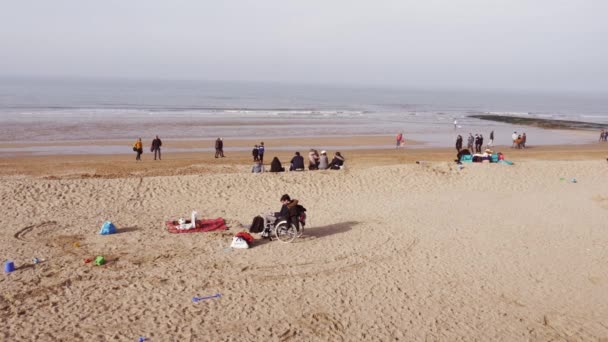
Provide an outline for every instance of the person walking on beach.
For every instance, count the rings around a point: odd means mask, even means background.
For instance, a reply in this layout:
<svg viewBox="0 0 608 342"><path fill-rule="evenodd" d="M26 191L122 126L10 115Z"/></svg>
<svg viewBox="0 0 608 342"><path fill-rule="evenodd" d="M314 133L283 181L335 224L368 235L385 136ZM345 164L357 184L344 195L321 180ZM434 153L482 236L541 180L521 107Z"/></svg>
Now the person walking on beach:
<svg viewBox="0 0 608 342"><path fill-rule="evenodd" d="M403 141L403 133L401 132L399 132L396 137L396 149L400 149L399 148L401 145L402 139Z"/></svg>
<svg viewBox="0 0 608 342"><path fill-rule="evenodd" d="M463 139L461 135L458 135L456 141L456 146L457 152L460 152L461 148L462 150Z"/></svg>
<svg viewBox="0 0 608 342"><path fill-rule="evenodd" d="M494 131L491 131L489 138L488 148L489 147L493 147L494 135Z"/></svg>
<svg viewBox="0 0 608 342"><path fill-rule="evenodd" d="M600 137L598 141L600 142L605 141L605 130L602 129L601 134L600 132Z"/></svg>
<svg viewBox="0 0 608 342"><path fill-rule="evenodd" d="M258 148L258 157L260 162L263 163L264 152L265 152L264 142L261 142L259 147Z"/></svg>
<svg viewBox="0 0 608 342"><path fill-rule="evenodd" d="M218 158L220 155L220 147L221 141L219 137L218 137L215 142L215 158Z"/></svg>
<svg viewBox="0 0 608 342"><path fill-rule="evenodd" d="M518 146L518 141L517 143L518 137L518 135L516 131L514 131L514 133L512 135L512 144L511 148L514 148Z"/></svg>
<svg viewBox="0 0 608 342"><path fill-rule="evenodd" d="M219 140L219 156L222 158L226 157L224 156L223 147L224 147L223 138L218 138Z"/></svg>
<svg viewBox="0 0 608 342"><path fill-rule="evenodd" d="M455 118L454 120L454 124L453 122L454 126L454 128L456 131L458 122Z"/></svg>
<svg viewBox="0 0 608 342"><path fill-rule="evenodd" d="M140 161L141 160L141 156L143 153L143 144L141 138L138 138L138 139L134 145L133 146L133 150L137 153L136 157L136 161Z"/></svg>
<svg viewBox="0 0 608 342"><path fill-rule="evenodd" d="M161 149L162 143L161 139L157 135L155 139L152 142L151 148L151 152L154 152L154 160L156 160L158 155L158 159L161 160Z"/></svg>
<svg viewBox="0 0 608 342"><path fill-rule="evenodd" d="M474 147L473 149L474 143L474 138L472 134L473 133L469 133L469 135L467 143L467 149L472 152L474 152Z"/></svg>
<svg viewBox="0 0 608 342"><path fill-rule="evenodd" d="M254 161L259 161L258 150L258 145L254 145L254 147L252 151L253 161L256 162Z"/></svg>

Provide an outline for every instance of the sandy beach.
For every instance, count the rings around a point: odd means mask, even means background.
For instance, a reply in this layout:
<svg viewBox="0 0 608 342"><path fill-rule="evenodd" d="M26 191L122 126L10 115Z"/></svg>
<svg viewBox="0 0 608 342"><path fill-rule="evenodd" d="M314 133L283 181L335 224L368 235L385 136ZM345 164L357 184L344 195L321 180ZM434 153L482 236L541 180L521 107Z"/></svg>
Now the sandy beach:
<svg viewBox="0 0 608 342"><path fill-rule="evenodd" d="M14 260L17 271L0 276L0 341L136 341L141 335L151 341L469 341L608 341L608 181L607 147L599 145L533 147L525 151L499 147L515 165L468 164L460 171L453 162L455 149L353 150L346 152L346 170L251 174L251 156L241 151L216 160L211 153L166 154L160 162L145 153L143 162L135 163L133 155L12 156L0 159L0 223L0 258ZM258 239L249 250L229 250L230 239L258 214L280 208L279 197L286 192L308 208L309 220L303 237L290 244ZM187 215L193 209L206 218L225 217L229 231L169 235L162 222ZM120 233L103 237L97 233L103 221L113 220ZM102 267L83 263L83 259L103 255L109 262ZM267 165L275 154L286 165L292 153L269 151L265 157ZM222 297L194 303L191 298L216 294ZM34 266L33 257L45 260Z"/></svg>

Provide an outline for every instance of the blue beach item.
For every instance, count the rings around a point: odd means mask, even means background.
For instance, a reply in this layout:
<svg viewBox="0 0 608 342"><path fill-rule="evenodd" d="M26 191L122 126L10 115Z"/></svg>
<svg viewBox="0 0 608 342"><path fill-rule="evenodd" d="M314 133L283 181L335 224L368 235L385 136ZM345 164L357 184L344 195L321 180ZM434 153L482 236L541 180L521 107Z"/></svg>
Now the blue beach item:
<svg viewBox="0 0 608 342"><path fill-rule="evenodd" d="M106 221L102 226L100 232L101 235L107 235L116 233L116 229L115 225L111 222L110 221Z"/></svg>
<svg viewBox="0 0 608 342"><path fill-rule="evenodd" d="M194 302L198 302L204 300L215 298L217 298L221 297L221 294L216 294L211 296L201 297L193 297L192 301Z"/></svg>
<svg viewBox="0 0 608 342"><path fill-rule="evenodd" d="M15 269L14 262L12 261L7 261L6 260L4 269L5 273L10 273L14 271Z"/></svg>

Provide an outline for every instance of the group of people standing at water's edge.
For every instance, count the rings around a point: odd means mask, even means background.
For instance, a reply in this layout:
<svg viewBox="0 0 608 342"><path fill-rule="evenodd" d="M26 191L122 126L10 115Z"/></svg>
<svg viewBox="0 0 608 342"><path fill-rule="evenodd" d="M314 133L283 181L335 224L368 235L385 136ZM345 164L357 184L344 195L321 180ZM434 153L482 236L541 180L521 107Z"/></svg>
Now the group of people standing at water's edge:
<svg viewBox="0 0 608 342"><path fill-rule="evenodd" d="M341 170L344 166L345 159L340 152L336 152L330 163L327 156L327 152L323 150L320 155L316 149L311 149L308 155L308 159L309 163L308 168L310 170L324 170L328 169L333 170ZM296 152L290 161L289 171L305 171L305 164L304 157L298 152ZM252 168L252 173L260 173L265 172L265 170L261 159L257 158L255 153L253 153L254 159L254 164ZM270 172L283 172L287 170L284 168L276 155L271 162Z"/></svg>
<svg viewBox="0 0 608 342"><path fill-rule="evenodd" d="M467 149L472 152L481 153L483 146L484 138L482 134L475 134L475 136L470 132L467 141ZM455 147L459 153L463 148L463 137L459 134L457 137ZM488 148L493 146L494 140L494 131L492 131L489 137L489 141L487 145Z"/></svg>
<svg viewBox="0 0 608 342"><path fill-rule="evenodd" d="M467 150L477 153L482 153L484 138L482 134L475 134L475 136L470 132L467 141ZM526 133L519 134L515 131L512 135L512 144L511 148L526 149L526 142L527 138ZM463 137L459 134L456 139L455 147L459 153L463 148ZM494 131L491 131L489 137L489 141L486 147L490 148L494 146Z"/></svg>

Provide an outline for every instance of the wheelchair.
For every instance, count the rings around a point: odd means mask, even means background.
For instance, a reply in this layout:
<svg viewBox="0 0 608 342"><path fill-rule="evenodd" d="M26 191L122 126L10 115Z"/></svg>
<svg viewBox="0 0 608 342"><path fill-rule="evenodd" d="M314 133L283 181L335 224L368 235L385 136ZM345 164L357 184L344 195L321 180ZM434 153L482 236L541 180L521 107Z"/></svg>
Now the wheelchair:
<svg viewBox="0 0 608 342"><path fill-rule="evenodd" d="M264 220L264 228L260 236L272 240L275 238L284 243L289 243L293 241L298 237L302 236L307 217L305 212L302 212L298 217L299 227L297 227L287 219L283 218L276 218L273 213L269 213L261 215Z"/></svg>

